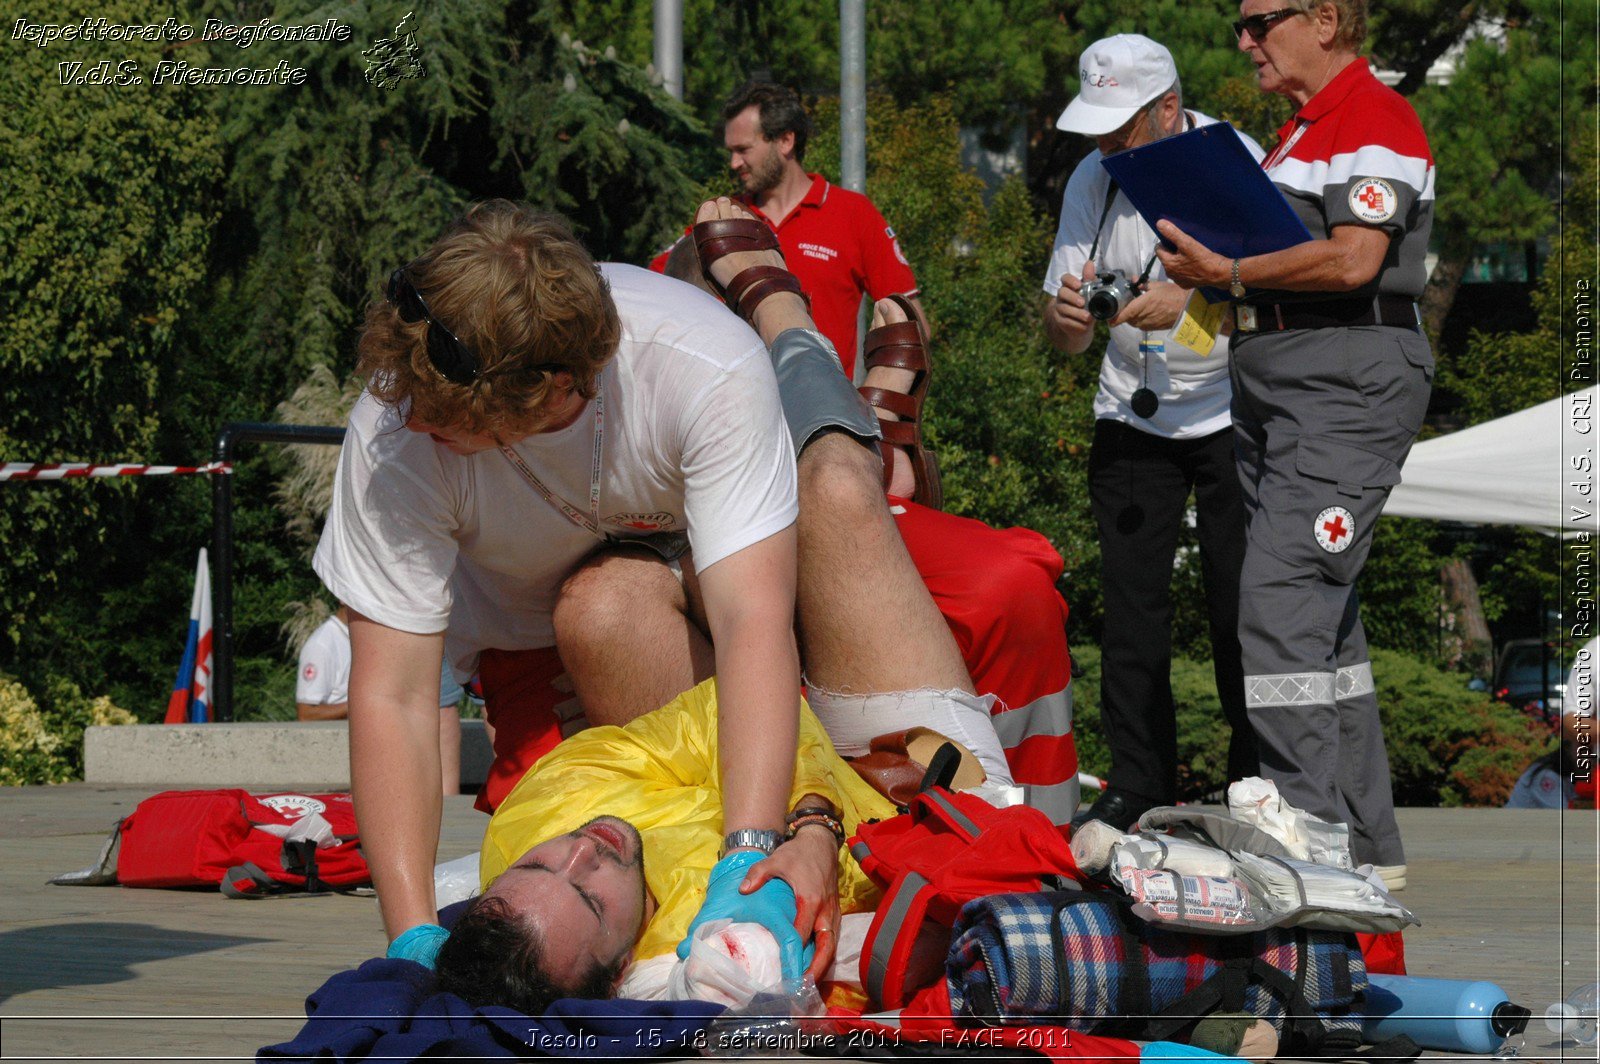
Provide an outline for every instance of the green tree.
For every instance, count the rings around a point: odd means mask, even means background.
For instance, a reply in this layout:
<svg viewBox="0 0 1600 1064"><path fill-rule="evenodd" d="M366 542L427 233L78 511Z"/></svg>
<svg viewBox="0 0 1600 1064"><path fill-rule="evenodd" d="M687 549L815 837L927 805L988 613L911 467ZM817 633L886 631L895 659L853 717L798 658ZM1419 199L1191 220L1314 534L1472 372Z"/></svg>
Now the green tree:
<svg viewBox="0 0 1600 1064"><path fill-rule="evenodd" d="M1435 335L1444 322L1476 247L1502 241L1520 243L1552 234L1565 148L1583 128L1593 127L1583 108L1554 106L1553 101L1582 99L1585 85L1592 100L1595 65L1592 34L1565 33L1566 5L1559 0L1527 0L1494 27L1503 38L1482 37L1465 41L1465 49L1448 84L1419 86L1413 99L1426 129L1437 164L1438 184L1434 226L1439 256L1423 300L1424 319ZM1493 101L1493 121L1485 121L1485 101ZM1446 16L1444 25L1459 25Z"/></svg>
<svg viewBox="0 0 1600 1064"><path fill-rule="evenodd" d="M0 188L8 207L0 223L0 376L0 453L16 461L158 462L163 401L179 375L183 329L200 293L218 205L216 188L221 175L215 122L205 109L204 93L190 88L63 83L63 78L89 77L106 50L86 42L56 42L47 49L16 43L0 76L0 142L6 145ZM9 560L0 598L6 633L0 665L37 691L44 677L60 671L98 688L103 653L82 660L74 653L84 636L71 619L81 601L146 561L141 540L129 534L149 483L0 483L0 539ZM66 22L91 14L123 22L141 22L143 8L120 3L58 6L52 14ZM147 75L165 54L161 45L141 42L120 47L117 61L137 63Z"/></svg>
<svg viewBox="0 0 1600 1064"><path fill-rule="evenodd" d="M336 389L352 370L360 317L390 271L417 255L470 200L504 195L565 213L599 257L639 260L680 226L696 184L711 165L706 134L680 106L610 48L590 48L565 28L552 7L479 1L417 8L410 21L425 74L383 90L367 82L363 51L376 39L389 36L411 5L386 5L344 16L355 32L345 44L285 47L284 58L317 71L302 93L238 95L218 104L230 171L228 214L239 252L213 264L214 313L196 329L220 355L213 384L234 419L265 420L291 392L315 383ZM283 702L287 674L279 636L320 592L306 555L326 505L326 479L317 501L301 500L289 530L272 502L294 493L299 464L287 455L257 450L240 467L236 701L242 711ZM313 21L320 7L304 2L278 14L280 21ZM318 423L342 422L337 403L324 405Z"/></svg>

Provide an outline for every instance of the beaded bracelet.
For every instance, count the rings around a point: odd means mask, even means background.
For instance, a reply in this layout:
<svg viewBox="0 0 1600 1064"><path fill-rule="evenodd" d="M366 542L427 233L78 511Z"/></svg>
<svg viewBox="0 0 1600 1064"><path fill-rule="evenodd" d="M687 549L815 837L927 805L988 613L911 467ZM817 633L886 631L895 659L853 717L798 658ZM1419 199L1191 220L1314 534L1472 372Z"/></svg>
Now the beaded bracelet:
<svg viewBox="0 0 1600 1064"><path fill-rule="evenodd" d="M785 835L786 841L794 838L799 828L809 824L819 824L828 828L835 838L836 844L841 846L845 843L846 835L842 822L827 809L818 807L796 809L786 818L787 828Z"/></svg>

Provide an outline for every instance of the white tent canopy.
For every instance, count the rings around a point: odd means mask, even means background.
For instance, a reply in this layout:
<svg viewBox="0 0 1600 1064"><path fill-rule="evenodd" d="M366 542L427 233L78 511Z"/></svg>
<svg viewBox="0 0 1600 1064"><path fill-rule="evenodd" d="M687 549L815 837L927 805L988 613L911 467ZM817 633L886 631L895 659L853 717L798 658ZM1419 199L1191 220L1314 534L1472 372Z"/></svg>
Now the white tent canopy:
<svg viewBox="0 0 1600 1064"><path fill-rule="evenodd" d="M1394 488L1383 512L1388 515L1453 521L1470 524L1508 524L1571 532L1595 529L1596 442L1592 390L1574 393L1483 424L1416 444L1403 468L1403 482ZM1571 482L1587 485L1587 495Z"/></svg>

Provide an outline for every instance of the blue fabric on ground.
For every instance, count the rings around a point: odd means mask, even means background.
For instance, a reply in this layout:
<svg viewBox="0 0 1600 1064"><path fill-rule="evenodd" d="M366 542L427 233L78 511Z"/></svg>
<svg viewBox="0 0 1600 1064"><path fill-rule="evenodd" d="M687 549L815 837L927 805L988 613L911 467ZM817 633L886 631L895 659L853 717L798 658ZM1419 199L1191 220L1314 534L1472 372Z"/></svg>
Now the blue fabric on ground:
<svg viewBox="0 0 1600 1064"><path fill-rule="evenodd" d="M294 1039L258 1050L257 1060L302 1059L345 1063L380 1058L404 1060L432 1056L506 1058L535 1055L606 1057L641 1057L665 1054L695 1055L701 1032L724 1007L700 1001L558 1000L543 1017L533 1018L499 1006L474 1009L457 996L435 991L433 973L412 961L379 958L333 976L307 999L308 1021Z"/></svg>

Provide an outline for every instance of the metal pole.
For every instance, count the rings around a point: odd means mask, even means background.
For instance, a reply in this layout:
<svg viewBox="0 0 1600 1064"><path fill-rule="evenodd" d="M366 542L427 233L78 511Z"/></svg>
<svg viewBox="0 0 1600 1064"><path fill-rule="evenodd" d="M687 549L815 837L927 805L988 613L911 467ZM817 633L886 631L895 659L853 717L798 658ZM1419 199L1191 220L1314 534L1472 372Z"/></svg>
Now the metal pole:
<svg viewBox="0 0 1600 1064"><path fill-rule="evenodd" d="M866 179L866 55L865 0L840 0L840 104L841 186L857 192L864 192Z"/></svg>
<svg viewBox="0 0 1600 1064"><path fill-rule="evenodd" d="M232 565L232 472L212 476L213 540L210 556L213 569L213 636L211 686L212 719L219 722L232 722ZM213 456L215 461L228 461L234 424L225 425L215 445Z"/></svg>
<svg viewBox="0 0 1600 1064"><path fill-rule="evenodd" d="M683 99L683 37L682 33L683 13L682 0L653 0L654 64L665 90L676 99Z"/></svg>
<svg viewBox="0 0 1600 1064"><path fill-rule="evenodd" d="M211 683L213 720L226 723L233 719L233 548L232 473L212 476L213 540L211 554L215 567L213 611L213 661ZM229 422L221 429L214 448L214 461L231 462L234 444L246 442L341 444L345 434L344 427L284 425L271 423Z"/></svg>

